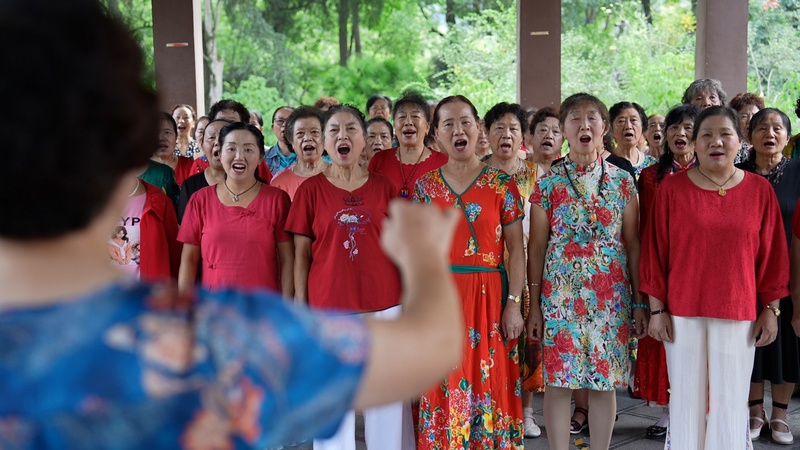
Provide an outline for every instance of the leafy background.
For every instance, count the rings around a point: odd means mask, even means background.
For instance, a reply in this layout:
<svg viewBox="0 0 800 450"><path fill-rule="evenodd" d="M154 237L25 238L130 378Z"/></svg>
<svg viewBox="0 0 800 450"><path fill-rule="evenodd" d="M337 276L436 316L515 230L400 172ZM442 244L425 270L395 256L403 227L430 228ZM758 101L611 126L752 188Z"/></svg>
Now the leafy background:
<svg viewBox="0 0 800 450"><path fill-rule="evenodd" d="M473 100L481 113L500 101L516 100L516 2L512 0L203 0L204 44L207 106L222 97L236 99L268 116L280 104L311 104L322 95L362 107L369 95L380 92L396 99L405 89L415 89L432 99L459 92ZM679 101L684 90L694 78L695 16L696 0L562 0L562 97L581 90L596 93L608 106L621 100L638 101L649 113L664 112ZM749 0L750 18L748 29L748 90L764 96L767 105L780 108L792 118L797 131L794 103L800 96L800 0ZM151 64L145 76L155 85L150 0L103 0L111 12L122 18L134 32Z"/></svg>

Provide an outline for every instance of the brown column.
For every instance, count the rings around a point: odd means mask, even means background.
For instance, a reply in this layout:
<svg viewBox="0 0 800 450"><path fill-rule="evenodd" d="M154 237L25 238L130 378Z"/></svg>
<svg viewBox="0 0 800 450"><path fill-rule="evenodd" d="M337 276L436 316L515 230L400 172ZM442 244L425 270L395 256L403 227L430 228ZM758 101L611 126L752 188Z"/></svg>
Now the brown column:
<svg viewBox="0 0 800 450"><path fill-rule="evenodd" d="M561 98L561 0L517 0L518 13L517 29L518 33L517 48L518 68L517 73L518 101L524 107L534 106L538 108L548 106L559 107Z"/></svg>
<svg viewBox="0 0 800 450"><path fill-rule="evenodd" d="M707 78L713 78L721 81L724 89L730 98L738 93L747 91L747 71L748 65L747 54L748 16L749 12L747 0L697 0L697 20L695 74L696 79Z"/></svg>
<svg viewBox="0 0 800 450"><path fill-rule="evenodd" d="M201 5L199 0L152 0L152 6L155 66L157 83L162 109L168 111L174 104L185 103L194 106L200 116L205 113L204 87L202 58L203 54L202 47Z"/></svg>

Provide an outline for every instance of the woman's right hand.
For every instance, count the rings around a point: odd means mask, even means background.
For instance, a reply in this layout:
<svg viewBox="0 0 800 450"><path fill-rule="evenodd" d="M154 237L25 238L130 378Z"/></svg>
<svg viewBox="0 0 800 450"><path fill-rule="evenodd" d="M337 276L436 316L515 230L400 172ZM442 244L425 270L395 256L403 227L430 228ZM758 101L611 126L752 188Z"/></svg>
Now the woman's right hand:
<svg viewBox="0 0 800 450"><path fill-rule="evenodd" d="M671 315L666 312L650 317L648 333L651 337L659 341L669 342L673 343L673 332Z"/></svg>

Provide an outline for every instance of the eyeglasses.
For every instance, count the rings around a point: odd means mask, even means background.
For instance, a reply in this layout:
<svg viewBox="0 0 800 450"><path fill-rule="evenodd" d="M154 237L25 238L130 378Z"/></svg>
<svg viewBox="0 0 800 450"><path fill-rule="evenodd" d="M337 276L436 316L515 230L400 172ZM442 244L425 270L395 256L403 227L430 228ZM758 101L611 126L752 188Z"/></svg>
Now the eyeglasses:
<svg viewBox="0 0 800 450"><path fill-rule="evenodd" d="M659 130L663 131L665 129L665 125L661 123L652 123L648 125L647 129L655 131L655 130Z"/></svg>

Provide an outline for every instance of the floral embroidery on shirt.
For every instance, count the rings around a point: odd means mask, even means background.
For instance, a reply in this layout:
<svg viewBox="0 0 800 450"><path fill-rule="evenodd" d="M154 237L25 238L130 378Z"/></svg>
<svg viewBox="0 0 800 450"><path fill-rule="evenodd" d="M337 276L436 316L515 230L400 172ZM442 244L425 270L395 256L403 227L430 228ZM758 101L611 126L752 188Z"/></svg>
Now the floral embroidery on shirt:
<svg viewBox="0 0 800 450"><path fill-rule="evenodd" d="M359 253L355 237L358 232L362 234L365 232L363 225L370 223L371 217L370 212L359 208L347 208L337 212L334 217L340 227L348 228L348 239L343 244L344 248L348 250L350 260L354 261L356 255Z"/></svg>

